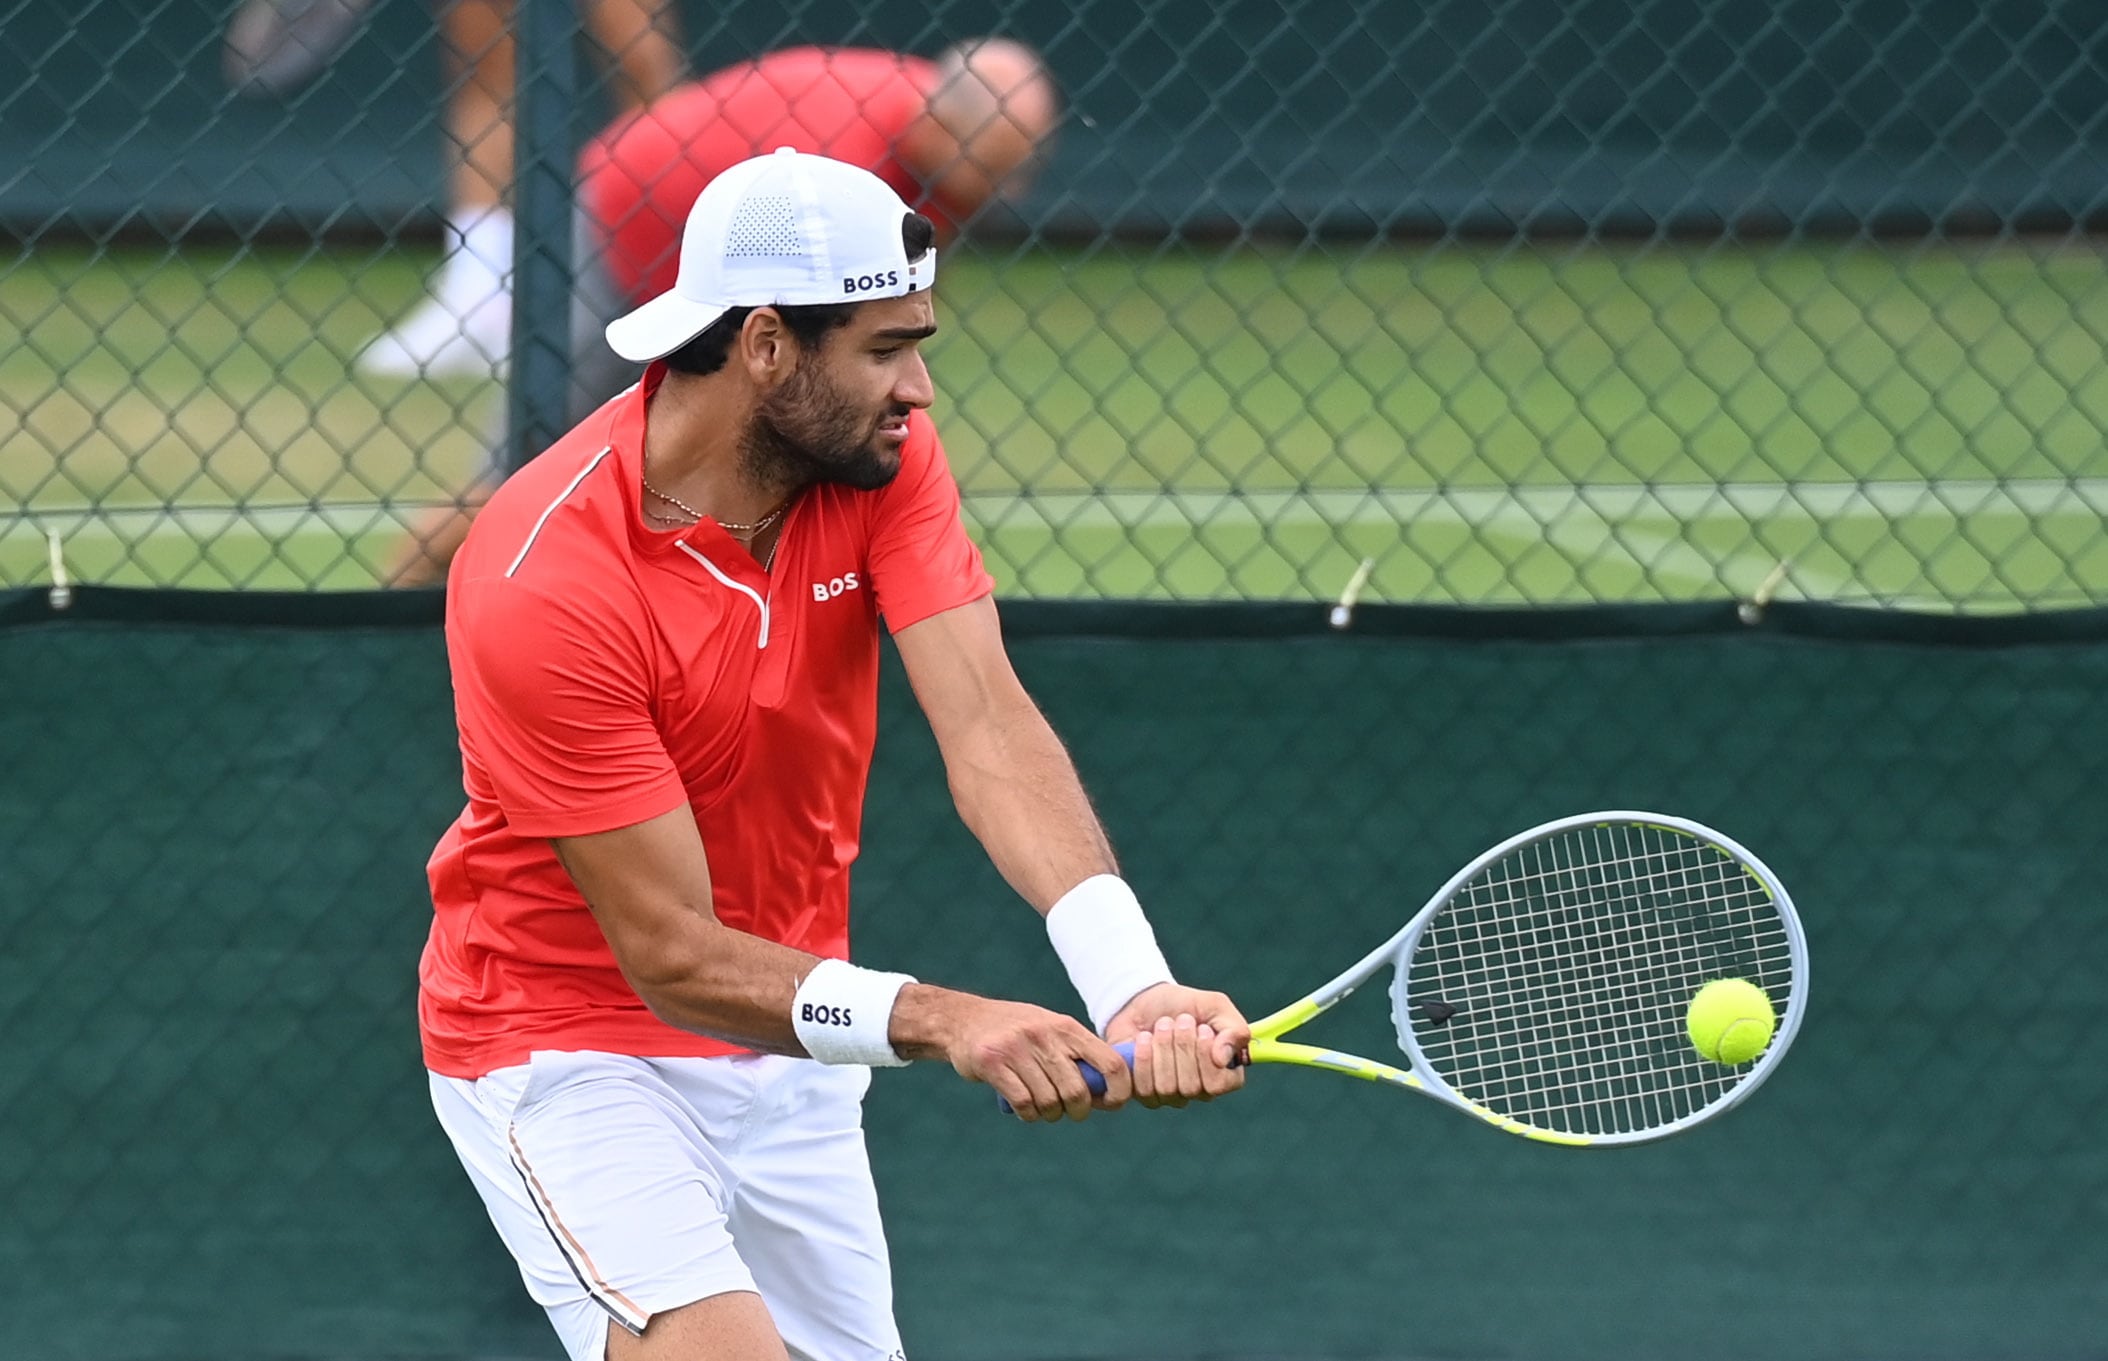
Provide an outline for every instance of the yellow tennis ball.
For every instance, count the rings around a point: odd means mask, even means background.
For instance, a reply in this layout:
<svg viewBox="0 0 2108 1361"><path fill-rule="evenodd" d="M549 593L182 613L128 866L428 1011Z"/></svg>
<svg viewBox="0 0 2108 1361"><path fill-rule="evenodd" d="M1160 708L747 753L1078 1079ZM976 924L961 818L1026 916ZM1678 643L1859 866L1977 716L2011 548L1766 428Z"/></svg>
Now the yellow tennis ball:
<svg viewBox="0 0 2108 1361"><path fill-rule="evenodd" d="M1692 1044L1703 1057L1731 1067L1747 1063L1762 1053L1775 1034L1776 1018L1771 1000L1763 990L1746 980L1735 978L1714 980L1701 987L1691 1000L1687 1015L1687 1030Z"/></svg>

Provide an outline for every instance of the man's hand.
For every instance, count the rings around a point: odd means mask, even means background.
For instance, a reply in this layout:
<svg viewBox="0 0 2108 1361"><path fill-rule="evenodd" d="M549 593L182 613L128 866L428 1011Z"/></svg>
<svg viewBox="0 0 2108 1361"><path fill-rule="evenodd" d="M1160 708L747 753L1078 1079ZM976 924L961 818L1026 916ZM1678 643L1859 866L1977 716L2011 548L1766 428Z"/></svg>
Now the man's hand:
<svg viewBox="0 0 2108 1361"><path fill-rule="evenodd" d="M1134 1040L1133 1095L1145 1106L1182 1106L1191 1100L1207 1100L1244 1086L1245 1070L1238 1064L1251 1038L1249 1024L1227 996L1164 982L1145 990L1127 1003L1108 1024L1107 1040L1113 1044L1128 1038Z"/></svg>
<svg viewBox="0 0 2108 1361"><path fill-rule="evenodd" d="M895 1049L905 1057L944 1057L962 1077L990 1085L1024 1121L1084 1120L1093 1109L1114 1110L1125 1104L1134 1091L1130 1070L1115 1051L1076 1019L1029 1004L985 998L917 984L903 989L891 1022ZM1104 1095L1093 1098L1077 1063L1088 1063L1105 1077Z"/></svg>

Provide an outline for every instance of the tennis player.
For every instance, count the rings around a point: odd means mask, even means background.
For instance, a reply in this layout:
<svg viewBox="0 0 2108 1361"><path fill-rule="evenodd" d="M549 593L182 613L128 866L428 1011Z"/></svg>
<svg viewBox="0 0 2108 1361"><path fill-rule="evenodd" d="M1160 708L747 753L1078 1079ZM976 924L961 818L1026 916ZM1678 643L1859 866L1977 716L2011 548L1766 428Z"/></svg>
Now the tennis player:
<svg viewBox="0 0 2108 1361"><path fill-rule="evenodd" d="M1239 1087L1249 1027L1228 998L1175 982L1058 740L1017 681L1002 644L989 576L961 524L959 495L926 412L934 393L918 345L933 332L934 226L870 171L788 149L739 164L713 180L689 213L674 287L612 323L606 340L645 374L497 490L451 569L446 625L468 804L430 859L435 918L421 967L420 1022L435 1109L526 1281L576 1361L877 1360L903 1356L859 1110L873 1067L936 1059L1003 1095L1025 1120L1083 1119L1093 1110L1209 1099ZM1038 911L1093 1023L847 963L849 883L874 736L881 617L940 745L958 811L1012 887ZM1094 1100L1077 1061L1109 1078ZM1107 1041L1136 1040L1131 1071Z"/></svg>
<svg viewBox="0 0 2108 1361"><path fill-rule="evenodd" d="M601 342L608 321L672 287L684 221L703 186L734 164L785 145L868 168L938 226L939 243L993 200L1018 193L1056 124L1060 99L1038 54L1013 40L981 38L954 45L932 59L875 49L799 47L770 52L688 83L613 123L589 144L580 158L569 407L575 420L633 381L637 370ZM503 475L503 428L493 433L486 465L456 503L437 508L414 524L383 569L383 580L402 587L439 584L475 512Z"/></svg>

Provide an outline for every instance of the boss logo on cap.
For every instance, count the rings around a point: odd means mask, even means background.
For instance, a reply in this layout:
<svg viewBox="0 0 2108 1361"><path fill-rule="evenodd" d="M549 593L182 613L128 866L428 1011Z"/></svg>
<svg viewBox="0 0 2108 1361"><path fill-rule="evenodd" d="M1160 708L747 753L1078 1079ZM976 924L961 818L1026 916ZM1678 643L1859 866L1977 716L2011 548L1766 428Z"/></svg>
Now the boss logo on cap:
<svg viewBox="0 0 2108 1361"><path fill-rule="evenodd" d="M896 270L882 273L844 277L843 282L843 291L845 296L887 287L898 287L900 273Z"/></svg>

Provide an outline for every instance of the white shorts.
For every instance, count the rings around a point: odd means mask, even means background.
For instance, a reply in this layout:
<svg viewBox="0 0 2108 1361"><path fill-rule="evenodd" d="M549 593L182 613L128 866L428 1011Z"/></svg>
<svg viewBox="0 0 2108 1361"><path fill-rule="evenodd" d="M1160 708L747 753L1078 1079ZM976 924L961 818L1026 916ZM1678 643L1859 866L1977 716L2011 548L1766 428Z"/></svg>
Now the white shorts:
<svg viewBox="0 0 2108 1361"><path fill-rule="evenodd" d="M610 1321L639 1333L652 1315L722 1293L758 1290L792 1357L812 1361L901 1361L903 1354L893 1314L890 1269L861 1126L861 1105L871 1070L778 1056L666 1059L548 1051L474 1081L430 1075L435 1110L537 1303L547 1311L572 1361L603 1361Z"/></svg>

